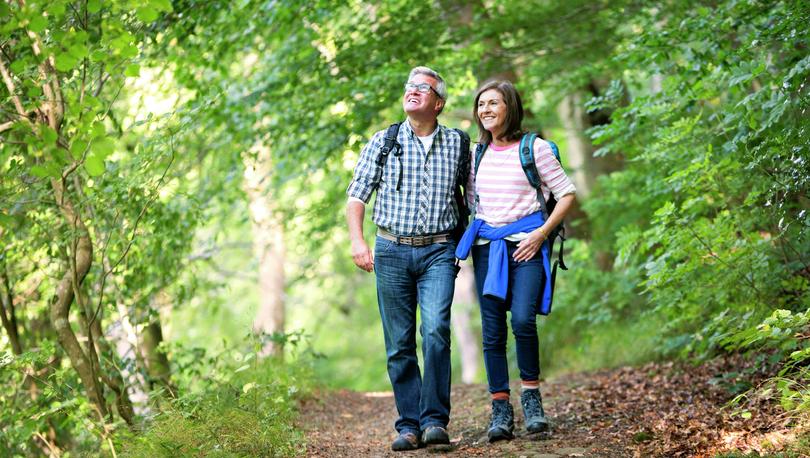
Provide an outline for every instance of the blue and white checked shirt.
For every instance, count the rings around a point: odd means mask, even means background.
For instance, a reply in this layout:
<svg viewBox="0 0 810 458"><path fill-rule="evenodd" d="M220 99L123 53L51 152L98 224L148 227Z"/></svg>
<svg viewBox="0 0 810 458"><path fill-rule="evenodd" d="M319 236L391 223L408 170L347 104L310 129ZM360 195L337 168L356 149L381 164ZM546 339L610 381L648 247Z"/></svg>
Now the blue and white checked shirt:
<svg viewBox="0 0 810 458"><path fill-rule="evenodd" d="M372 220L377 226L397 235L406 236L445 233L456 227L459 212L454 197L454 186L461 155L470 153L461 151L461 139L458 133L446 127L439 125L430 150L425 152L423 146L407 121L401 124L397 139L402 148L402 154L399 158L392 153L388 155L384 170L376 162L384 140L385 130L377 132L362 150L353 178L347 189L347 194L368 203L373 192L377 189L377 197L373 208ZM396 189L401 167L402 175L399 191Z"/></svg>

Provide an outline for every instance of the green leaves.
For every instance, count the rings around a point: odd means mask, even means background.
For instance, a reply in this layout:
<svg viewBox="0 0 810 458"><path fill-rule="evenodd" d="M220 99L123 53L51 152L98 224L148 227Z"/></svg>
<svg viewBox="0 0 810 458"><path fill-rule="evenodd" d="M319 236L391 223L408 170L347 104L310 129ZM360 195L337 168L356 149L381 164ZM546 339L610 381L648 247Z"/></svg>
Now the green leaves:
<svg viewBox="0 0 810 458"><path fill-rule="evenodd" d="M810 258L808 226L800 220L806 194L797 187L810 185L810 164L799 156L809 157L806 123L807 91L800 88L810 75L807 50L794 47L796 42L810 39L807 29L800 26L809 13L791 2L776 2L769 6L748 2L727 1L713 7L710 14L703 8L675 8L648 16L645 11L626 21L640 26L641 34L629 37L612 65L621 69L622 81L631 93L629 102L620 97L610 123L590 130L603 152L620 153L629 160L626 170L600 179L600 193L584 204L596 232L617 228L617 220L629 225L619 231L608 251L619 251L622 270L643 268L643 294L657 315L671 323L666 337L667 345L683 354L708 354L734 341L740 350L760 344L781 345L784 329L766 332L755 328L775 307L802 311L810 299L810 286L794 280ZM593 99L587 106L593 110L612 106L607 93ZM734 41L721 39L722 34L734 35ZM648 88L657 79L655 91Z"/></svg>
<svg viewBox="0 0 810 458"><path fill-rule="evenodd" d="M109 45L114 54L119 56L124 59L129 59L138 55L138 49L134 42L135 42L135 37L129 32L123 31L112 39L109 43Z"/></svg>
<svg viewBox="0 0 810 458"><path fill-rule="evenodd" d="M28 29L35 33L40 33L44 31L48 24L47 18L41 15L36 15L31 18L28 24Z"/></svg>
<svg viewBox="0 0 810 458"><path fill-rule="evenodd" d="M136 13L137 17L142 21L148 23L152 22L157 19L159 15L157 11L152 7L148 5L137 8Z"/></svg>
<svg viewBox="0 0 810 458"><path fill-rule="evenodd" d="M93 122L92 129L92 139L90 145L90 149L85 159L84 167L91 177L96 177L102 175L105 171L105 159L115 151L116 147L116 143L114 139L107 135L106 130L102 122ZM71 151L73 155L77 154Z"/></svg>
<svg viewBox="0 0 810 458"><path fill-rule="evenodd" d="M131 64L129 65L128 65L124 72L124 75L128 77L138 77L140 74L140 66L137 64Z"/></svg>
<svg viewBox="0 0 810 458"><path fill-rule="evenodd" d="M58 54L55 58L55 65L56 69L62 72L67 72L71 70L76 67L79 61L78 59L66 52Z"/></svg>
<svg viewBox="0 0 810 458"><path fill-rule="evenodd" d="M172 6L170 0L148 0L144 5L140 6L136 9L136 15L141 22L150 23L156 20L162 12L172 12Z"/></svg>
<svg viewBox="0 0 810 458"><path fill-rule="evenodd" d="M80 160L83 156L87 146L85 142L78 140L73 142L70 148L70 153L74 160Z"/></svg>

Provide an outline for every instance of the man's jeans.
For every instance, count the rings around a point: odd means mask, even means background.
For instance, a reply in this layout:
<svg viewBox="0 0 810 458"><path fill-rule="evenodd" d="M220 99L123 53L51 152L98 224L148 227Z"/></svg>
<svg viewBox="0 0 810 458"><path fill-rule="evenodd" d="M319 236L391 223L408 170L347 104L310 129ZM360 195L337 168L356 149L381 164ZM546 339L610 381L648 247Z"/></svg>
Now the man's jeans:
<svg viewBox="0 0 810 458"><path fill-rule="evenodd" d="M490 393L509 392L508 364L506 357L507 331L506 314L508 309L511 313L511 326L515 338L517 361L521 379L526 380L538 380L540 371L539 366L539 344L536 323L537 303L543 284L544 267L540 250L530 261L516 262L513 258L518 242L507 242L507 250L509 262L509 280L506 301L483 296L483 286L488 267L490 244L473 246L472 250L477 292L479 297L482 325L484 358Z"/></svg>
<svg viewBox="0 0 810 458"><path fill-rule="evenodd" d="M449 420L451 363L450 358L450 312L455 280L458 269L455 265L455 242L439 243L421 247L398 244L377 236L374 258L379 308L384 332L388 373L393 389L399 417L394 425L398 433L411 432L418 434L429 426L447 426ZM417 302L420 308L424 379L421 375L416 352L416 312Z"/></svg>

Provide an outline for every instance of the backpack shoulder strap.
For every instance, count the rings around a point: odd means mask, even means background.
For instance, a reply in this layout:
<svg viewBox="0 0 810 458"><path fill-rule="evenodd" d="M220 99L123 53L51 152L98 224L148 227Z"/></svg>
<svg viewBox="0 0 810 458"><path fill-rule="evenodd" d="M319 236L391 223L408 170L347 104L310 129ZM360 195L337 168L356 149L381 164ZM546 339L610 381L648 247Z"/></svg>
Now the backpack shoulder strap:
<svg viewBox="0 0 810 458"><path fill-rule="evenodd" d="M486 150L488 145L483 144L479 143L476 145L474 171L474 174L477 174L481 161Z"/></svg>
<svg viewBox="0 0 810 458"><path fill-rule="evenodd" d="M398 122L390 125L386 130L383 145L380 149L377 159L377 164L381 167L385 167L389 153L398 151L401 147L397 141L397 138L401 122Z"/></svg>
<svg viewBox="0 0 810 458"><path fill-rule="evenodd" d="M533 147L534 142L538 136L534 133L525 133L521 139L519 150L519 156L522 168L529 182L533 188L538 189L540 188L541 181L539 173L536 166Z"/></svg>
<svg viewBox="0 0 810 458"><path fill-rule="evenodd" d="M458 128L452 129L459 134L460 138L461 156L459 161L459 165L456 178L456 185L462 185L469 174L470 163L469 159L470 155L470 137L466 132Z"/></svg>
<svg viewBox="0 0 810 458"><path fill-rule="evenodd" d="M549 145L555 157L560 164L562 164L558 147L553 141L549 140L545 140Z"/></svg>
<svg viewBox="0 0 810 458"><path fill-rule="evenodd" d="M547 204L542 193L540 176L536 166L533 147L534 142L538 135L534 133L528 133L523 135L519 147L519 156L522 168L531 186L536 189L537 199L541 206L541 209L545 219L548 219L549 215Z"/></svg>

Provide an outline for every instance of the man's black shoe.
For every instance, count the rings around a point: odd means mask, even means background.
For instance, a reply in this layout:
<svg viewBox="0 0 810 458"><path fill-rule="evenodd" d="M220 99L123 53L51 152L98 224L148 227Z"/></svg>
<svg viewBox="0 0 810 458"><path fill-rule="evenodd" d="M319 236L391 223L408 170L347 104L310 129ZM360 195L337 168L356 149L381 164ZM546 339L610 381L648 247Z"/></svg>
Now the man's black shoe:
<svg viewBox="0 0 810 458"><path fill-rule="evenodd" d="M419 448L420 444L418 436L414 433L410 432L403 432L396 438L392 444L392 451L402 451L415 450Z"/></svg>
<svg viewBox="0 0 810 458"><path fill-rule="evenodd" d="M544 432L549 430L549 423L545 415L542 404L542 400L539 389L524 389L521 395L521 404L523 408L525 424L528 432L533 433Z"/></svg>
<svg viewBox="0 0 810 458"><path fill-rule="evenodd" d="M450 442L449 436L445 428L440 426L430 426L425 429L422 438L422 442L427 445L436 445L449 444Z"/></svg>
<svg viewBox="0 0 810 458"><path fill-rule="evenodd" d="M490 442L494 442L500 440L512 439L514 437L513 433L514 427L514 415L512 406L508 400L492 400L492 407L491 422L487 433Z"/></svg>

